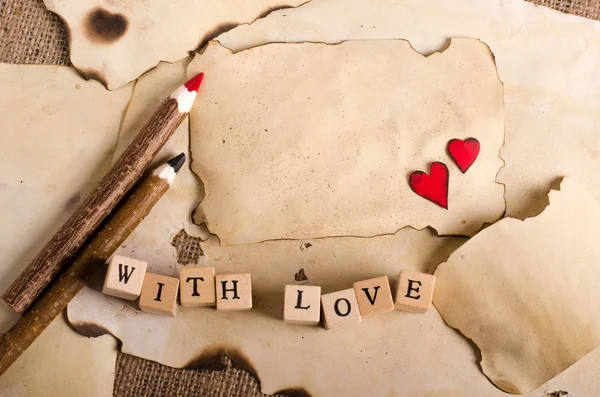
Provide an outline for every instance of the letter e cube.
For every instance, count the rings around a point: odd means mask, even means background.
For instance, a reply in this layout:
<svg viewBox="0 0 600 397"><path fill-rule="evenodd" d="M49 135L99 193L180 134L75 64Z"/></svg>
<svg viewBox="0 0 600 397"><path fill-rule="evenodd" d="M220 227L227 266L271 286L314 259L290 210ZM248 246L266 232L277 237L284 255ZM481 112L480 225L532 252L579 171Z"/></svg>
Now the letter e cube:
<svg viewBox="0 0 600 397"><path fill-rule="evenodd" d="M396 281L396 289L395 308L399 310L407 311L415 313L423 313L427 311L431 305L435 282L435 276L403 269L398 275Z"/></svg>

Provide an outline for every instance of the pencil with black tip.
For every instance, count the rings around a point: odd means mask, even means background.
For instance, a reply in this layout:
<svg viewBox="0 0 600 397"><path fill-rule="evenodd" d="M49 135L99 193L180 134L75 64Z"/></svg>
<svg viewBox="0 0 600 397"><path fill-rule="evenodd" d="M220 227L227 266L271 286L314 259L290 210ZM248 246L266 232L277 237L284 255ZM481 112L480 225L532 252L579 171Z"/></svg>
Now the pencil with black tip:
<svg viewBox="0 0 600 397"><path fill-rule="evenodd" d="M59 272L63 266L75 253L126 193L141 176L143 172L190 111L203 78L202 72L177 89L166 99L114 165L79 207L3 295L5 302L21 315L25 311Z"/></svg>
<svg viewBox="0 0 600 397"><path fill-rule="evenodd" d="M122 202L78 253L68 267L35 302L11 330L3 335L0 341L0 376L4 373L10 366L34 341L53 320L58 316L89 280L104 264L149 213L153 207L170 187L186 159L183 153L154 169L152 174L143 179Z"/></svg>

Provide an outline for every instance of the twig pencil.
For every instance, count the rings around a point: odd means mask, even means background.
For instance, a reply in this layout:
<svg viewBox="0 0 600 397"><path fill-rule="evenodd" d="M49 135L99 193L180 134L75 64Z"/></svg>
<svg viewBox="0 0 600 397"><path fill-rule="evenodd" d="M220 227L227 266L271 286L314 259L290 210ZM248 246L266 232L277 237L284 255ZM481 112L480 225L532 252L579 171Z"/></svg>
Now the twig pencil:
<svg viewBox="0 0 600 397"><path fill-rule="evenodd" d="M70 259L124 195L140 177L142 173L190 111L204 75L200 73L173 92L163 103L110 170L71 217L66 222L3 295L5 302L19 313L23 313L58 273L66 262Z"/></svg>
<svg viewBox="0 0 600 397"><path fill-rule="evenodd" d="M185 161L185 157L183 153L155 169L153 173L147 177L126 197L118 208L97 231L86 246L81 249L74 259L71 265L54 281L46 292L40 296L31 307L10 331L3 335L0 341L0 376L4 373L10 366L32 343L77 294L85 284L133 231L151 210L171 185L177 173Z"/></svg>

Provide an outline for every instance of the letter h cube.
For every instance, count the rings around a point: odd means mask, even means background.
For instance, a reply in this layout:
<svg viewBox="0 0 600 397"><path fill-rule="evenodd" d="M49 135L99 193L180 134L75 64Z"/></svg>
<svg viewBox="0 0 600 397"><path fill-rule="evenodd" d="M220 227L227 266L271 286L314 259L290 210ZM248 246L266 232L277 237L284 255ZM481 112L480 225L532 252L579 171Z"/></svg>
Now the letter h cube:
<svg viewBox="0 0 600 397"><path fill-rule="evenodd" d="M246 273L244 274L220 274L215 277L216 305L217 310L225 311L244 310L250 310L252 307L252 298L251 273Z"/></svg>

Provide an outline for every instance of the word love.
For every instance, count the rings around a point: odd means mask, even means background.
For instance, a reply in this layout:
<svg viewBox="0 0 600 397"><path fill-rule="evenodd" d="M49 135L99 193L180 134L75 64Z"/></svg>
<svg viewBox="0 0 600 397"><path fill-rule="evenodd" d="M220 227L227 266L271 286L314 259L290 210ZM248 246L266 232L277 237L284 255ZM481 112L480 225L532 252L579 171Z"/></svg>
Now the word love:
<svg viewBox="0 0 600 397"><path fill-rule="evenodd" d="M209 306L216 306L216 310L248 310L252 308L252 290L250 274L223 274L215 275L215 268L191 268L181 269L179 279L147 272L147 263L115 254L109 263L102 292L107 295L135 301L139 296L139 306L142 311L154 314L162 315L175 316L177 311L177 300L178 294L182 306L188 307Z"/></svg>
<svg viewBox="0 0 600 397"><path fill-rule="evenodd" d="M320 321L320 314L322 310L325 329L334 329L360 323L363 317L371 316L392 311L396 309L417 313L425 313L431 305L435 281L435 276L402 269L396 278L395 299L393 299L389 281L387 276L379 277L354 283L352 288L322 295L320 286L286 285L284 296L284 322L298 324L317 325Z"/></svg>

